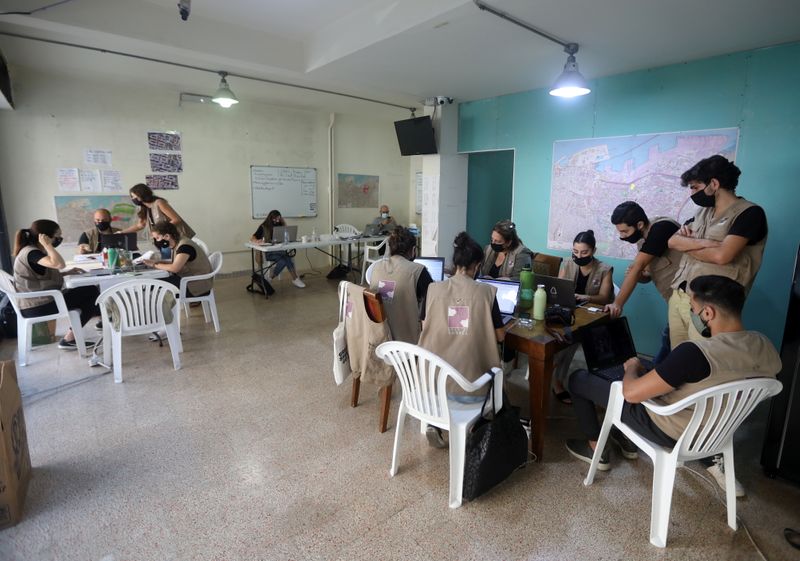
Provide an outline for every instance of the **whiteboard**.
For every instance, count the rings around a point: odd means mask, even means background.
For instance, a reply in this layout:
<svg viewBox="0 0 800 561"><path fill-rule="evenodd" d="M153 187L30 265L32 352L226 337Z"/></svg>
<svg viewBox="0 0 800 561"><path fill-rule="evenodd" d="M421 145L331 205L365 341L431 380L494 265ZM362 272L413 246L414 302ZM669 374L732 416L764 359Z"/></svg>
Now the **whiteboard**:
<svg viewBox="0 0 800 561"><path fill-rule="evenodd" d="M288 167L259 165L251 165L252 218L265 218L272 209L278 209L284 217L306 217L317 216L317 174L315 168Z"/></svg>

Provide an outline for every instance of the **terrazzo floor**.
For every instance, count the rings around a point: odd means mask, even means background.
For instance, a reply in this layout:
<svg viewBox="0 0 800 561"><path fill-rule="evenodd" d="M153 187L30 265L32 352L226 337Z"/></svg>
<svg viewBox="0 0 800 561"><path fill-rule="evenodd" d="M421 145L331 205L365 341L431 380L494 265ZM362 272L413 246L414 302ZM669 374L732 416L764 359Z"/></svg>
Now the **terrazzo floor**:
<svg viewBox="0 0 800 561"><path fill-rule="evenodd" d="M216 335L196 307L183 327L183 369L173 371L168 349L139 336L123 340L124 384L114 384L112 376L52 344L35 350L30 366L19 368L33 471L22 522L0 533L0 561L286 560L465 560L558 559L761 560L743 527L731 531L712 483L683 468L677 474L667 548L658 550L648 542L652 466L648 460L628 461L612 454L612 471L598 474L593 487L581 484L589 466L570 457L562 440L578 434L570 407L552 403L544 462L529 465L488 494L454 511L448 508L448 452L430 448L413 420L406 424L399 473L392 479L388 474L399 394L396 390L388 433L377 433L377 388L362 386L360 406L351 409L349 383L336 388L331 372L331 333L336 321L336 282L310 274L302 291L285 280L276 284L277 294L268 300L244 291L245 277L218 280L216 287L222 332ZM738 513L768 560L800 559L800 554L783 541L783 527L800 528L800 487L764 477L758 464L766 410L762 407L737 434L737 475L749 492L738 504ZM16 340L0 342L0 359L15 357Z"/></svg>

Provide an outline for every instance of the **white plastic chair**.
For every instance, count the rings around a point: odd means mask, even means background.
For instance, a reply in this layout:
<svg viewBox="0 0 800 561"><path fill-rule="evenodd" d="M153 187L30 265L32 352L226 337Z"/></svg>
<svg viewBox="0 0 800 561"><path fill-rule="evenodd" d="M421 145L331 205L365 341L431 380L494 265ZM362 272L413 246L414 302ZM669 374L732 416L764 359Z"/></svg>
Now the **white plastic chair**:
<svg viewBox="0 0 800 561"><path fill-rule="evenodd" d="M349 224L340 224L335 226L335 230L336 234L340 237L344 237L357 236L361 234L359 230L353 226Z"/></svg>
<svg viewBox="0 0 800 561"><path fill-rule="evenodd" d="M122 370L121 349L123 336L151 334L162 330L166 332L175 370L181 369L180 354L183 350L179 330L178 289L171 284L158 280L147 280L137 279L117 284L102 292L97 299L102 314L104 347L104 363L108 364L110 351L113 355L113 365L114 379L117 384L122 382ZM171 321L167 324L164 314L164 301L169 293L175 300L171 309L172 315ZM118 310L119 322L117 328L113 324L109 308L112 304Z"/></svg>
<svg viewBox="0 0 800 561"><path fill-rule="evenodd" d="M386 247L388 242L388 238L386 238L377 244L369 244L365 245L362 266L362 274L361 283L363 286L365 279L368 285L370 282L368 272L372 265L380 260L388 258L386 251ZM380 251L383 247L384 251L384 255L380 255Z"/></svg>
<svg viewBox="0 0 800 561"><path fill-rule="evenodd" d="M202 248L206 255L210 255L209 252L209 248L207 244L199 238L196 237L192 239L193 242Z"/></svg>
<svg viewBox="0 0 800 561"><path fill-rule="evenodd" d="M179 297L182 304L187 318L189 317L189 304L193 302L201 302L206 324L212 319L216 333L220 333L220 328L213 286L208 294L203 296L187 296L187 286L189 282L200 280L213 279L220 272L223 262L223 258L222 253L217 251L208 256L212 269L210 273L201 275L189 276L181 278L179 290Z"/></svg>
<svg viewBox="0 0 800 561"><path fill-rule="evenodd" d="M736 530L736 505L734 459L732 438L737 428L761 401L779 393L782 387L781 382L768 378L753 378L723 384L703 390L671 405L664 406L648 400L642 403L648 410L662 416L669 416L692 407L694 411L688 425L672 450L666 449L647 440L621 421L624 398L622 392L622 382L614 382L611 386L607 410L590 468L584 484L592 484L602 451L605 446L611 427L615 426L652 459L654 467L651 513L650 542L658 547L665 547L666 543L670 510L676 469L682 462L700 459L722 453L724 457L726 484L727 523L732 529Z"/></svg>
<svg viewBox="0 0 800 561"><path fill-rule="evenodd" d="M371 285L371 280L374 268L377 262L378 261L371 263L369 267L366 270L364 274L364 278L365 278L367 286ZM363 285L363 280L362 283Z"/></svg>
<svg viewBox="0 0 800 561"><path fill-rule="evenodd" d="M79 355L83 358L87 353L79 310L68 310L62 293L56 289L31 292L18 292L12 276L4 271L0 271L0 290L7 295L17 315L18 329L18 361L20 366L28 365L28 353L31 349L32 337L32 326L36 323L46 322L60 318L67 318L74 334ZM20 301L32 298L45 296L53 298L58 309L57 313L43 316L28 318L22 316L20 309Z"/></svg>
<svg viewBox="0 0 800 561"><path fill-rule="evenodd" d="M480 417L483 403L465 404L446 399L446 380L451 377L464 391L475 392L492 382L492 375L486 372L474 382L469 382L448 363L433 353L418 346L403 342L392 341L381 344L376 350L377 356L393 366L402 389L402 400L399 407L390 474L392 478L397 472L400 440L406 415L419 419L423 425L430 425L449 431L450 483L449 490L449 508L459 508L462 502L466 439L469 430ZM493 367L495 388L500 391L493 391L496 411L502 409L502 396L503 378L501 369Z"/></svg>

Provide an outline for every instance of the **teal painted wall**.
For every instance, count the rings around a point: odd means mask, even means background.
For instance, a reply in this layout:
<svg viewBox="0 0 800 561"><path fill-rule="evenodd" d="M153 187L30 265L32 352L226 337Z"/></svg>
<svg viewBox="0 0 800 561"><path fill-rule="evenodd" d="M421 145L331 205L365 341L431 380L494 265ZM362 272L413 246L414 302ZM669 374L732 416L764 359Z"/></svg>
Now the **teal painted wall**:
<svg viewBox="0 0 800 561"><path fill-rule="evenodd" d="M671 131L737 127L741 128L736 164L743 170L737 193L764 207L771 229L763 263L745 309L745 325L768 335L777 346L781 343L793 263L800 240L800 154L795 146L800 137L800 43L734 54L595 80L590 95L570 100L553 98L543 89L461 104L459 108L459 152L508 148L516 148L514 214L521 235L531 249L545 251L550 192L552 144L557 140ZM651 354L658 350L660 329L666 324L666 305L651 286L639 286L624 310L631 324L639 351ZM629 261L605 259L615 265L614 280L620 285Z"/></svg>
<svg viewBox="0 0 800 561"><path fill-rule="evenodd" d="M469 155L468 170L468 205L466 225L468 233L483 246L489 243L492 228L497 221L512 217L513 179L514 151L508 150L473 153Z"/></svg>

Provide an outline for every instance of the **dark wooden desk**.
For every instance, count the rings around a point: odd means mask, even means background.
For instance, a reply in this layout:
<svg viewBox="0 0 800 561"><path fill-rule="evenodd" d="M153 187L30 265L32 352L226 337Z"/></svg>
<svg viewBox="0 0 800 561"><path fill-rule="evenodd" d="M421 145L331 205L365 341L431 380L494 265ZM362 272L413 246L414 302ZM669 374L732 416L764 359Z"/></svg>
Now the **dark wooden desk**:
<svg viewBox="0 0 800 561"><path fill-rule="evenodd" d="M545 331L544 321L537 321L531 329L516 324L505 336L505 346L527 355L529 364L529 398L531 418L531 450L540 462L543 458L543 448L551 380L553 369L553 358L556 352L570 345L558 341ZM608 315L601 312L593 313L578 307L575 312L575 323L571 328L577 341L581 328L608 318ZM559 328L550 328L555 331L564 332Z"/></svg>

